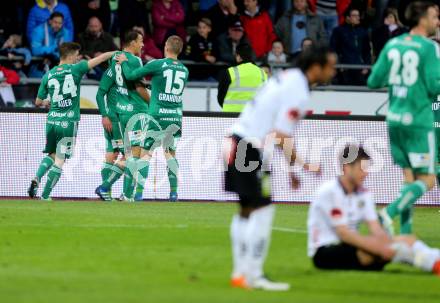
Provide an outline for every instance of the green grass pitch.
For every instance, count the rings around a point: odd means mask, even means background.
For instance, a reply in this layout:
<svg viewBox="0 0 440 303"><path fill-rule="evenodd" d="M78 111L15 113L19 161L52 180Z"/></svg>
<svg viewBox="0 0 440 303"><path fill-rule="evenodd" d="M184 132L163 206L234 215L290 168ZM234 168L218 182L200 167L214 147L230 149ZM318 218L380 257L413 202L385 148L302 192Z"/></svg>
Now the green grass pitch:
<svg viewBox="0 0 440 303"><path fill-rule="evenodd" d="M129 203L5 201L0 201L0 302L63 302L179 302L203 303L228 302L299 302L378 302L382 303L393 302L440 302L440 277L436 277L402 265L391 265L382 273L341 272L324 272L315 270L306 256L306 226L307 206L278 205L271 247L266 267L267 273L276 280L291 282L292 290L285 293L273 293L233 289L229 287L231 260L229 240L229 223L237 205L226 203ZM431 245L440 246L440 214L438 208L418 208L415 212L415 228L420 236Z"/></svg>

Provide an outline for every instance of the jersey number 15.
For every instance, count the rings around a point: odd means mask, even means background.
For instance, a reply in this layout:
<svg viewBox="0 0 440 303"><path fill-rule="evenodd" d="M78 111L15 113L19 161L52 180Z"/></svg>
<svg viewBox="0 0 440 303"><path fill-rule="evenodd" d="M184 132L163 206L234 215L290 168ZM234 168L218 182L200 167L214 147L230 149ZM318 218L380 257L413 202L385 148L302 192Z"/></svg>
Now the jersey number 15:
<svg viewBox="0 0 440 303"><path fill-rule="evenodd" d="M165 93L169 94L180 95L182 92L184 88L184 79L186 75L185 72L180 71L176 71L169 69L168 69L163 72L164 79L165 77L166 79Z"/></svg>

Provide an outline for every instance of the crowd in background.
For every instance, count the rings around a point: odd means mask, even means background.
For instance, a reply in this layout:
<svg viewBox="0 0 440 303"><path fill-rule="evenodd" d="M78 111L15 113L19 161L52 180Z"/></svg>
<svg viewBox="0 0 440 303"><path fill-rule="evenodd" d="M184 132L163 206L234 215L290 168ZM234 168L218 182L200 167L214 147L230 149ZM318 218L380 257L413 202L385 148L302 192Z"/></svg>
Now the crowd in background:
<svg viewBox="0 0 440 303"><path fill-rule="evenodd" d="M2 84L8 83L8 77L40 77L59 60L58 46L63 42L76 41L81 44L83 58L92 58L106 51L118 49L120 38L126 31L133 28L143 32L145 41L141 56L144 61L162 57L164 42L168 36L176 34L187 43L181 58L213 66L222 63L230 65L235 63L235 50L239 44L249 44L254 52L255 61L273 67L272 72L276 71L284 64L293 62L300 52L312 44L328 44L338 55L340 64L361 65L371 65L388 39L407 31L399 19L401 12L409 1L405 0L215 0L122 0L19 0L3 2L0 14L0 56L4 56L0 63L0 80ZM339 84L363 85L369 71L368 67L354 70L345 68L336 80ZM190 70L195 79L212 79L216 76L209 72L209 68ZM99 80L106 66L103 65L91 71L86 77Z"/></svg>

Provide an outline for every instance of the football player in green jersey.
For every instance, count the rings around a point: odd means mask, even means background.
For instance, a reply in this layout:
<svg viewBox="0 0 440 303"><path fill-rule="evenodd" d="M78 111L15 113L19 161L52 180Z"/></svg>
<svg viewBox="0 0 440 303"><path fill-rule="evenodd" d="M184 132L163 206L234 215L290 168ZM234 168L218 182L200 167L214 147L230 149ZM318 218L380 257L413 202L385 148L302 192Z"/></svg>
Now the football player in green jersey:
<svg viewBox="0 0 440 303"><path fill-rule="evenodd" d="M38 94L35 102L37 106L44 105L51 107L47 116L46 131L46 145L43 152L48 154L41 162L34 179L31 182L28 193L31 198L36 196L38 187L42 177L48 172L47 181L41 197L44 200L50 200L50 193L60 178L64 161L71 156L74 148L78 123L80 119L80 83L82 78L89 70L111 58L114 52L108 52L88 61L85 60L78 62L79 57L80 45L76 43L64 43L59 47L60 55L60 63L44 75L38 91ZM50 101L45 101L48 96Z"/></svg>
<svg viewBox="0 0 440 303"><path fill-rule="evenodd" d="M119 178L124 172L125 158L117 161L119 154L124 152L123 133L127 132L126 127L128 120L138 113L147 113L148 109L147 101L149 101L149 94L145 87L142 83L127 82L123 77L121 67L113 57L110 66L105 73L101 81L97 96L98 107L102 116L102 121L106 142L106 151L105 162L101 171L102 183L94 192L101 198L106 201L111 201L111 187ZM129 31L124 35L123 44L123 51L133 57L133 63L135 67L142 66L140 59L136 57L140 55L143 45L143 37L141 33L137 31ZM125 191L127 186L133 187L131 174L125 174L124 179ZM136 156L136 144L133 145L131 152ZM140 149L137 153L140 154ZM105 101L104 96L107 97Z"/></svg>
<svg viewBox="0 0 440 303"><path fill-rule="evenodd" d="M437 164L436 168L437 180L437 185L440 186L440 95L438 95L432 104L432 108L434 116L434 123L433 123L436 135L436 143L437 149L436 147L437 153Z"/></svg>
<svg viewBox="0 0 440 303"><path fill-rule="evenodd" d="M386 44L377 61L368 80L368 86L372 88L389 87L389 96L390 104L386 119L388 127L392 156L395 163L403 168L404 184L397 199L380 211L380 219L388 233L393 234L393 219L400 214L400 233L405 234L412 233L412 214L413 204L427 191L434 187L436 176L435 168L436 160L436 140L433 126L434 118L431 108L432 101L440 92L440 49L438 45L427 37L434 35L439 25L439 13L438 8L434 3L415 1L408 5L405 15L411 26L411 31L391 40Z"/></svg>
<svg viewBox="0 0 440 303"><path fill-rule="evenodd" d="M165 156L167 160L168 174L170 185L170 201L177 201L178 175L178 164L175 155L177 143L181 136L182 116L182 96L188 77L188 70L177 58L182 51L183 41L177 36L170 36L167 40L164 47L165 59L153 60L142 67L135 69L131 68L125 56L118 56L118 59L121 63L124 76L128 80L133 80L140 79L148 75L152 76L152 88L149 112L148 130L147 137L144 141L143 147L144 151L141 159L142 163L138 167L139 174L136 191L135 200L142 196L143 187L148 174L149 162L155 148L162 144L165 151Z"/></svg>

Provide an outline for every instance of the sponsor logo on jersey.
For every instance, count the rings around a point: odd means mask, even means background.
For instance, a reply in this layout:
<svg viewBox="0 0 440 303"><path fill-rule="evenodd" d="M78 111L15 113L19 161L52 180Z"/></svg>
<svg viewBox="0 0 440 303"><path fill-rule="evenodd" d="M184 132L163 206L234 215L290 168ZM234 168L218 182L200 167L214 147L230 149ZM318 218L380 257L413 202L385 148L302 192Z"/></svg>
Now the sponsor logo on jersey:
<svg viewBox="0 0 440 303"><path fill-rule="evenodd" d="M66 121L62 121L61 124L62 129L63 128L67 128L68 126L68 122Z"/></svg>
<svg viewBox="0 0 440 303"><path fill-rule="evenodd" d="M66 113L62 113L53 111L54 112L50 112L49 115L51 117L61 118L66 116Z"/></svg>
<svg viewBox="0 0 440 303"><path fill-rule="evenodd" d="M121 95L125 95L128 96L128 92L127 88L121 87L120 86L117 88L117 92L121 94Z"/></svg>
<svg viewBox="0 0 440 303"><path fill-rule="evenodd" d="M67 114L67 117L70 118L74 117L74 112L73 111L69 111Z"/></svg>
<svg viewBox="0 0 440 303"><path fill-rule="evenodd" d="M431 158L429 154L430 153L410 153L408 154L410 163L413 168L421 168L428 167L431 163Z"/></svg>
<svg viewBox="0 0 440 303"><path fill-rule="evenodd" d="M133 111L133 105L132 104L128 104L127 107L127 111Z"/></svg>
<svg viewBox="0 0 440 303"><path fill-rule="evenodd" d="M160 114L178 114L178 113L177 109L176 109L160 108L159 111Z"/></svg>
<svg viewBox="0 0 440 303"><path fill-rule="evenodd" d="M165 61L162 66L162 68L168 67L168 65Z"/></svg>

